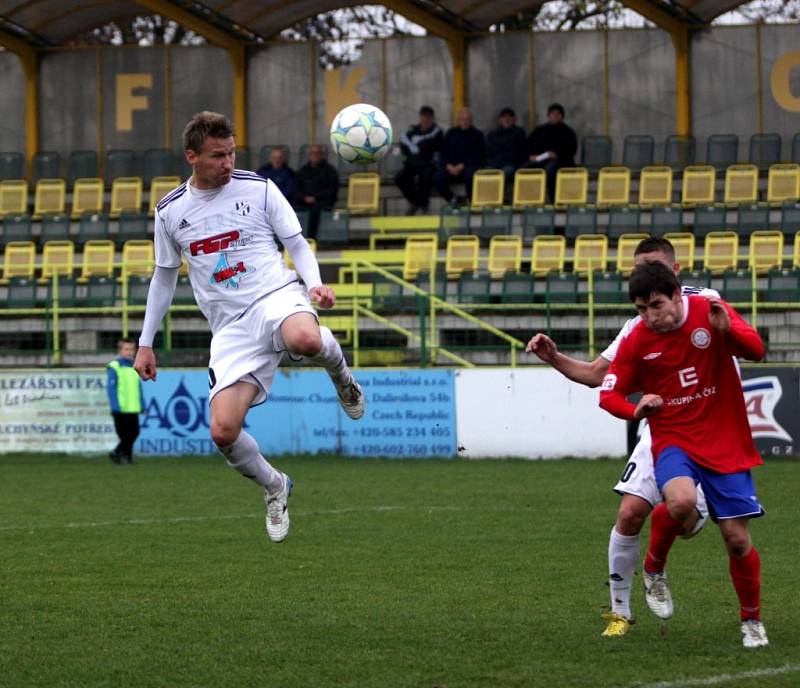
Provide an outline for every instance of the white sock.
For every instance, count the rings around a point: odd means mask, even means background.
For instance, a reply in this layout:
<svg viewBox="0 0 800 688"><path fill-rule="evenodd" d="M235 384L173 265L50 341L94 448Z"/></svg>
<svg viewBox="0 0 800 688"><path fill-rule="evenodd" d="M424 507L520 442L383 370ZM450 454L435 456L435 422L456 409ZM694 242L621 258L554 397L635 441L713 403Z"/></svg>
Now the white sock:
<svg viewBox="0 0 800 688"><path fill-rule="evenodd" d="M626 536L619 534L614 526L610 534L608 550L609 580L612 613L613 612L631 619L630 603L631 585L639 560L639 535Z"/></svg>
<svg viewBox="0 0 800 688"><path fill-rule="evenodd" d="M284 482L282 473L269 464L261 454L257 443L254 438L247 433L242 431L232 445L225 447L218 447L219 451L226 457L228 465L244 476L253 480L272 494L283 488Z"/></svg>
<svg viewBox="0 0 800 688"><path fill-rule="evenodd" d="M322 348L320 353L310 359L315 363L326 369L334 384L341 386L346 385L352 378L351 372L347 364L343 353L341 347L329 328L321 325L320 330L322 341Z"/></svg>

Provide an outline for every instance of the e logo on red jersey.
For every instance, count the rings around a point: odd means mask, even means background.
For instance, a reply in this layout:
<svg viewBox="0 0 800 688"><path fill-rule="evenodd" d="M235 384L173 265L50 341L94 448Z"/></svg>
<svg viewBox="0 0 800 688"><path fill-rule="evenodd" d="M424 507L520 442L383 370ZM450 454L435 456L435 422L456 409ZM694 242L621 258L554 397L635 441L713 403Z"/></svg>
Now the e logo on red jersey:
<svg viewBox="0 0 800 688"><path fill-rule="evenodd" d="M685 388L697 384L699 381L698 375L695 367L688 367L678 371L678 375L681 386Z"/></svg>

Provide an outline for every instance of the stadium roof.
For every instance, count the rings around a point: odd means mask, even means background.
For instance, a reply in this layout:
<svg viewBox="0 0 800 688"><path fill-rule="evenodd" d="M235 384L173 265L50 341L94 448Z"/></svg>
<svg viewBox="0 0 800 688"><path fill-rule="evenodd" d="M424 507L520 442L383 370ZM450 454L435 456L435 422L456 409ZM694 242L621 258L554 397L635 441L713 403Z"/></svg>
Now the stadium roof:
<svg viewBox="0 0 800 688"><path fill-rule="evenodd" d="M210 0L201 3L188 0L140 0L99 2L95 0L0 0L0 31L20 39L34 48L68 44L86 31L113 21L124 21L143 14L160 14L204 36L214 43L267 39L305 18L338 8L369 3L364 1L334 0ZM429 0L388 0L379 3L425 27L431 33L447 37L486 30L492 25L517 14L536 11L547 0L448 0L433 2ZM622 0L623 4L664 28L673 22L689 26L708 23L718 16L742 4L742 0Z"/></svg>

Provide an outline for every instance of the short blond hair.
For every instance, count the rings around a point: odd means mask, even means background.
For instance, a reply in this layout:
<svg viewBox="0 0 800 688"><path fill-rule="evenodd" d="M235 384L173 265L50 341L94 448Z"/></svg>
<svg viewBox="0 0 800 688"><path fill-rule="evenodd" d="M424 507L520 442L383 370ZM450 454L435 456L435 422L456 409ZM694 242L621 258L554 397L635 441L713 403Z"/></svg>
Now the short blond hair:
<svg viewBox="0 0 800 688"><path fill-rule="evenodd" d="M184 149L200 152L204 141L208 138L226 139L234 136L234 128L232 123L224 114L208 111L202 111L194 114L183 130L182 139Z"/></svg>

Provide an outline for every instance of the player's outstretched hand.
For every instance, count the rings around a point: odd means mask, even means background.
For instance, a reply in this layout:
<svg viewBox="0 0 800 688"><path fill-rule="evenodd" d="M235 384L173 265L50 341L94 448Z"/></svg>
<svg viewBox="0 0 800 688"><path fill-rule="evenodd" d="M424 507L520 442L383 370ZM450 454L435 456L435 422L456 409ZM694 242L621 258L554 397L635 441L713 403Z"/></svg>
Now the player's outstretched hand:
<svg viewBox="0 0 800 688"><path fill-rule="evenodd" d="M535 354L543 361L550 363L554 360L558 353L558 348L554 341L549 337L542 333L538 333L531 338L526 347L526 352Z"/></svg>
<svg viewBox="0 0 800 688"><path fill-rule="evenodd" d="M157 371L156 368L156 359L152 347L140 346L137 353L134 363L134 368L142 380L156 380Z"/></svg>
<svg viewBox="0 0 800 688"><path fill-rule="evenodd" d="M634 416L637 420L654 414L660 411L663 405L663 400L661 396L653 394L645 394L638 403L634 412Z"/></svg>
<svg viewBox="0 0 800 688"><path fill-rule="evenodd" d="M309 291L309 295L313 301L317 302L318 307L322 309L331 309L335 304L336 298L332 289L324 285L319 285L321 286L311 288Z"/></svg>
<svg viewBox="0 0 800 688"><path fill-rule="evenodd" d="M730 318L727 310L719 298L715 297L708 298L710 302L709 321L712 327L724 333L730 331Z"/></svg>

